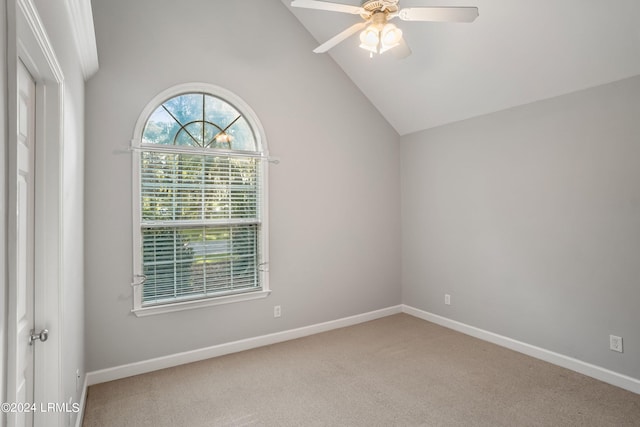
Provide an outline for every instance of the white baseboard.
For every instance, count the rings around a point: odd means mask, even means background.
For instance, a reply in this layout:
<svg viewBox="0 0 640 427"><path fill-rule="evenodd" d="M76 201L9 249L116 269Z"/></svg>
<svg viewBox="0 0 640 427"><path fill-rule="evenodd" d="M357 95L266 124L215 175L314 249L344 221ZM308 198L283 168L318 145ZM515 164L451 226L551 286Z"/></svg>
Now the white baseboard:
<svg viewBox="0 0 640 427"><path fill-rule="evenodd" d="M171 355L95 371L87 373L85 384L88 386L181 365L233 353L286 341L357 324L403 312L402 306L398 305L370 312L330 321L294 329L217 345L205 348Z"/></svg>
<svg viewBox="0 0 640 427"><path fill-rule="evenodd" d="M503 336L431 313L406 305L402 305L402 312L419 318L501 346L553 364L557 365L602 381L635 393L640 394L640 380L573 358L538 347Z"/></svg>

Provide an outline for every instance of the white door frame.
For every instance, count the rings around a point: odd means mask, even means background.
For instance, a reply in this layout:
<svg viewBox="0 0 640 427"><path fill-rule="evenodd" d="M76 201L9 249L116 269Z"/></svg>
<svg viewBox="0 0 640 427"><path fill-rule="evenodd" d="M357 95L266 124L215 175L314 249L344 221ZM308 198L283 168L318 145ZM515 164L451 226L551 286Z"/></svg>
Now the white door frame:
<svg viewBox="0 0 640 427"><path fill-rule="evenodd" d="M7 135L7 93L6 83L7 79L6 70L6 39L7 33L6 2L1 2L0 7L0 71L0 78L0 99L4 101L0 105L0 161L3 171L0 175L0 307L2 311L0 318L0 402L6 402L7 356L7 306L7 272L6 268L7 256L7 241L6 232L7 226L6 183L7 150L8 146ZM0 413L0 427L5 427L5 414Z"/></svg>
<svg viewBox="0 0 640 427"><path fill-rule="evenodd" d="M8 166L7 170L8 216L7 250L8 290L8 305L7 340L9 349L25 343L17 343L15 334L16 286L15 248L16 244L16 217L10 213L16 211L16 190L17 80L17 64L20 59L35 79L36 85L36 155L35 278L35 329L47 328L50 332L47 343L37 343L35 365L34 403L64 403L61 373L62 326L63 322L62 285L62 209L63 109L64 79L62 71L33 0L8 0L7 4L8 28L7 58L8 76ZM34 426L62 426L65 413L36 413L34 417ZM7 365L9 375L16 367L15 352L9 351ZM8 375L6 397L10 399L11 390L15 390L14 380Z"/></svg>

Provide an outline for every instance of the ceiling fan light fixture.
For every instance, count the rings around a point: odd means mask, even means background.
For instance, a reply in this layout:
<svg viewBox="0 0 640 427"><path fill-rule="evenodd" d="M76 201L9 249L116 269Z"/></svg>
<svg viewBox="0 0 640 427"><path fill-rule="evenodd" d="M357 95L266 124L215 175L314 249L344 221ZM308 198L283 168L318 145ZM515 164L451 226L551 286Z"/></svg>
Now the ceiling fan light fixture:
<svg viewBox="0 0 640 427"><path fill-rule="evenodd" d="M360 39L361 42L360 47L370 52L377 53L379 42L380 44L379 31L372 26L370 26L360 33Z"/></svg>
<svg viewBox="0 0 640 427"><path fill-rule="evenodd" d="M399 45L402 38L402 31L393 24L387 23L384 27L381 32L380 45L380 53L383 53Z"/></svg>
<svg viewBox="0 0 640 427"><path fill-rule="evenodd" d="M376 53L381 54L399 45L402 38L402 31L393 24L387 23L380 29L380 24L374 23L370 25L360 34L361 48L370 52L371 54Z"/></svg>
<svg viewBox="0 0 640 427"><path fill-rule="evenodd" d="M387 23L382 30L381 35L382 33L381 41L389 45L399 43L402 37L402 31L393 24Z"/></svg>

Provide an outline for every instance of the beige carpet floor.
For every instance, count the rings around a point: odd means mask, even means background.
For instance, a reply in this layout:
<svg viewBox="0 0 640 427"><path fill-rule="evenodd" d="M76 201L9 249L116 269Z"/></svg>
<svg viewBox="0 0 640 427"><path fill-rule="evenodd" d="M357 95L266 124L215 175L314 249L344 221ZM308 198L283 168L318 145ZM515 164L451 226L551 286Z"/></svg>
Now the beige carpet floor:
<svg viewBox="0 0 640 427"><path fill-rule="evenodd" d="M404 314L399 314L358 325L265 347L89 387L83 426L385 426L640 426L640 396L582 375Z"/></svg>

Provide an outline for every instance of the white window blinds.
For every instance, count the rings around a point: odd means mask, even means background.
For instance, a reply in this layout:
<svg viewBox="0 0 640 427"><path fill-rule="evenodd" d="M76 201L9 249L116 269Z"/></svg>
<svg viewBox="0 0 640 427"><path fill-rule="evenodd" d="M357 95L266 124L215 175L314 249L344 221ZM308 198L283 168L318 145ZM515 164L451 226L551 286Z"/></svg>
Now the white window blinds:
<svg viewBox="0 0 640 427"><path fill-rule="evenodd" d="M143 304L160 303L173 299L204 297L260 288L258 269L258 237L261 224L259 216L259 183L261 160L253 158L143 152L141 158L142 245L145 280L143 294Z"/></svg>

